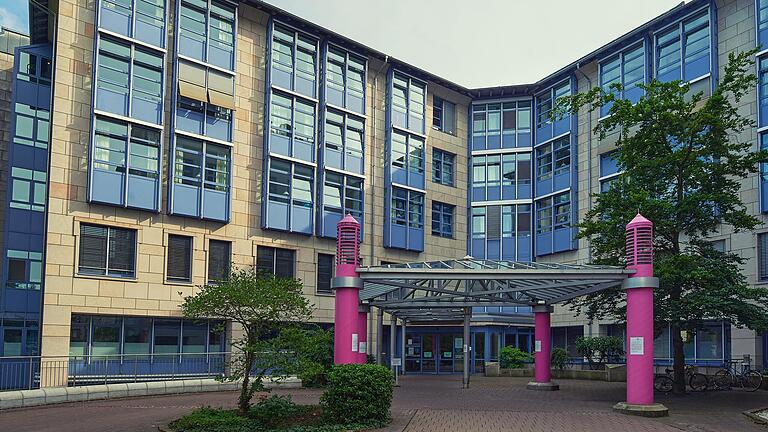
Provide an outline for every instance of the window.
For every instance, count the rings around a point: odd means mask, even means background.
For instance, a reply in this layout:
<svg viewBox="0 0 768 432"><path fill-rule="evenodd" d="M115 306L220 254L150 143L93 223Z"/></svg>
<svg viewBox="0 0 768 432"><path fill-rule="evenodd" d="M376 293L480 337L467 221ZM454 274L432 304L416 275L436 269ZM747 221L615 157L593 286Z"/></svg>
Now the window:
<svg viewBox="0 0 768 432"><path fill-rule="evenodd" d="M12 208L40 212L44 211L46 195L46 172L27 169L14 166L11 169L11 197L9 205Z"/></svg>
<svg viewBox="0 0 768 432"><path fill-rule="evenodd" d="M546 144L536 149L537 175L537 181L542 181L551 179L553 170L552 155L552 144Z"/></svg>
<svg viewBox="0 0 768 432"><path fill-rule="evenodd" d="M395 182L419 188L423 188L424 160L424 139L418 136L399 132L400 131L392 131L391 136L391 166L393 170L393 182Z"/></svg>
<svg viewBox="0 0 768 432"><path fill-rule="evenodd" d="M270 116L270 151L314 163L315 147L315 126L316 122L315 113L315 104L293 96L276 92L271 95Z"/></svg>
<svg viewBox="0 0 768 432"><path fill-rule="evenodd" d="M531 153L513 153L512 154L477 156L472 156L472 200L477 201L492 201L504 199L530 198L531 172Z"/></svg>
<svg viewBox="0 0 768 432"><path fill-rule="evenodd" d="M317 40L309 35L296 31L289 27L278 23L274 23L272 31L271 51L272 71L271 76L272 84L311 97L316 97L317 67Z"/></svg>
<svg viewBox="0 0 768 432"><path fill-rule="evenodd" d="M100 0L99 27L104 29L154 45L161 48L165 48L165 0Z"/></svg>
<svg viewBox="0 0 768 432"><path fill-rule="evenodd" d="M472 207L472 239L481 239L485 238L486 232L485 218L486 214L486 207Z"/></svg>
<svg viewBox="0 0 768 432"><path fill-rule="evenodd" d="M234 70L234 51L236 6L228 2L215 0L182 0L180 4L179 21L179 54L229 70Z"/></svg>
<svg viewBox="0 0 768 432"><path fill-rule="evenodd" d="M131 278L135 276L136 230L86 224L80 224L79 266L78 271L80 275L93 275Z"/></svg>
<svg viewBox="0 0 768 432"><path fill-rule="evenodd" d="M477 104L472 106L472 150L479 150L505 148L526 147L531 146L531 101L510 101L509 102L486 104Z"/></svg>
<svg viewBox="0 0 768 432"><path fill-rule="evenodd" d="M160 162L160 131L103 117L96 117L92 155L90 200L96 202L152 210L158 210Z"/></svg>
<svg viewBox="0 0 768 432"><path fill-rule="evenodd" d="M758 127L768 126L768 57L763 57L758 59L758 74L759 78L758 95L758 110L759 114L758 123Z"/></svg>
<svg viewBox="0 0 768 432"><path fill-rule="evenodd" d="M312 234L312 223L314 203L314 168L312 167L275 158L271 158L269 162L268 181L268 199L264 201L267 206L267 215L265 227L308 234Z"/></svg>
<svg viewBox="0 0 768 432"><path fill-rule="evenodd" d="M333 291L331 287L331 279L333 278L334 270L334 255L319 253L317 257L317 271L316 294L333 294Z"/></svg>
<svg viewBox="0 0 768 432"><path fill-rule="evenodd" d="M435 148L432 149L433 182L450 186L454 186L454 165L455 155Z"/></svg>
<svg viewBox="0 0 768 432"><path fill-rule="evenodd" d="M321 232L323 236L334 238L337 236L336 225L345 214L350 214L358 220L362 226L363 218L363 179L352 176L348 176L330 171L326 171L323 186L323 211L322 228Z"/></svg>
<svg viewBox="0 0 768 432"><path fill-rule="evenodd" d="M42 252L37 252L8 249L7 253L8 271L7 269L6 287L15 289L40 290L42 279Z"/></svg>
<svg viewBox="0 0 768 432"><path fill-rule="evenodd" d="M666 82L675 80L692 81L710 73L710 43L709 10L704 10L687 19L673 25L656 35L656 77L659 81Z"/></svg>
<svg viewBox="0 0 768 432"><path fill-rule="evenodd" d="M442 99L436 96L433 96L433 120L432 125L434 129L442 131L449 134L456 135L456 107L454 103Z"/></svg>
<svg viewBox="0 0 768 432"><path fill-rule="evenodd" d="M167 258L167 280L177 282L191 282L192 278L192 248L193 238L191 237L176 235L168 235Z"/></svg>
<svg viewBox="0 0 768 432"><path fill-rule="evenodd" d="M548 197L538 201L536 215L537 213L537 233L540 234L550 232L552 231L552 198Z"/></svg>
<svg viewBox="0 0 768 432"><path fill-rule="evenodd" d="M764 0L757 0L757 7L756 19L757 23L757 45L762 50L768 49L768 1Z"/></svg>
<svg viewBox="0 0 768 432"><path fill-rule="evenodd" d="M531 259L530 245L531 227L531 204L522 204L520 205L501 205L479 206L472 207L472 252L474 257L480 259L505 259L526 261Z"/></svg>
<svg viewBox="0 0 768 432"><path fill-rule="evenodd" d="M218 70L187 61L179 61L177 71L178 78L177 83L178 95L176 109L176 129L225 141L232 141L232 111L235 107L234 84L234 75L225 73Z"/></svg>
<svg viewBox="0 0 768 432"><path fill-rule="evenodd" d="M326 102L332 105L349 109L361 114L365 112L365 82L366 59L343 50L329 44L327 53L326 82Z"/></svg>
<svg viewBox="0 0 768 432"><path fill-rule="evenodd" d="M16 144L43 149L48 149L49 136L48 138L50 114L46 109L38 108L17 102L15 105L15 117L14 134L12 142Z"/></svg>
<svg viewBox="0 0 768 432"><path fill-rule="evenodd" d="M406 75L400 73L394 72L392 76L392 85L391 112L392 123L396 126L416 132L421 134L425 133L424 125L425 105L426 84L411 78Z"/></svg>
<svg viewBox="0 0 768 432"><path fill-rule="evenodd" d="M99 37L98 42L98 51L96 77L96 109L156 124L162 124L163 68L164 57L161 53L106 37Z"/></svg>
<svg viewBox="0 0 768 432"><path fill-rule="evenodd" d="M570 170L570 136L564 136L546 144L542 145L536 149L537 161L537 181L541 181L548 180L555 176L562 174L567 174Z"/></svg>
<svg viewBox="0 0 768 432"><path fill-rule="evenodd" d="M762 282L768 281L768 233L762 233L757 235L757 249L758 271L758 280Z"/></svg>
<svg viewBox="0 0 768 432"><path fill-rule="evenodd" d="M600 64L600 85L605 92L613 92L618 99L627 99L634 103L638 101L644 90L636 86L645 82L645 50L642 44L641 45L617 54ZM604 104L600 110L600 116L606 116L609 112L612 104ZM610 87L615 84L619 84L622 88L620 93Z"/></svg>
<svg viewBox="0 0 768 432"><path fill-rule="evenodd" d="M570 226L570 192L563 193L548 197L537 201L537 233L540 234L550 232L554 229L566 228Z"/></svg>
<svg viewBox="0 0 768 432"><path fill-rule="evenodd" d="M453 236L453 222L455 206L439 202L433 201L432 206L432 235L441 237L452 238Z"/></svg>
<svg viewBox="0 0 768 432"><path fill-rule="evenodd" d="M388 193L390 218L385 225L385 233L384 246L419 251L423 251L424 245L424 193L396 187L392 187Z"/></svg>
<svg viewBox="0 0 768 432"><path fill-rule="evenodd" d="M218 240L209 240L208 259L208 283L215 283L215 282L227 279L229 276L231 264L231 242Z"/></svg>
<svg viewBox="0 0 768 432"><path fill-rule="evenodd" d="M615 152L600 154L600 192L603 193L608 191L613 183L618 179L621 173L619 170L618 161L614 158Z"/></svg>
<svg viewBox="0 0 768 432"><path fill-rule="evenodd" d="M171 213L174 214L221 221L227 221L229 217L230 165L230 147L177 135L174 143L173 162L173 176Z"/></svg>
<svg viewBox="0 0 768 432"><path fill-rule="evenodd" d="M324 165L330 167L361 174L364 172L364 120L348 114L329 109L326 111L324 137Z"/></svg>
<svg viewBox="0 0 768 432"><path fill-rule="evenodd" d="M570 128L570 116L567 115L563 116L558 115L553 118L554 112L558 99L571 94L571 80L567 80L536 96L536 107L537 111L536 116L537 133L536 138L537 143L542 143L567 132Z"/></svg>
<svg viewBox="0 0 768 432"><path fill-rule="evenodd" d="M294 268L295 264L295 251L293 250L261 246L257 246L257 252L256 267L257 271L262 271L273 274L279 277L288 277L293 278L295 274Z"/></svg>

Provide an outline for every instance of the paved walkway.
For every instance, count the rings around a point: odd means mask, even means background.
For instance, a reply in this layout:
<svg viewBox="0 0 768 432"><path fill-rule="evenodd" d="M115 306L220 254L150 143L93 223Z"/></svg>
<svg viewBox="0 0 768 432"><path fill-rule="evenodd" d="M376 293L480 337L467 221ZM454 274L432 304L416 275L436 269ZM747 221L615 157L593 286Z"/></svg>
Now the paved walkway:
<svg viewBox="0 0 768 432"><path fill-rule="evenodd" d="M625 384L587 381L562 380L560 392L536 392L525 390L526 378L495 378L473 377L471 389L462 390L459 376L414 376L401 378L402 386L396 389L392 410L396 421L387 431L481 431L485 432L506 431L532 432L537 431L599 432L603 431L620 432L644 431L737 432L766 431L765 427L754 424L742 415L742 411L768 406L768 392L747 393L736 391L670 396L662 395L658 399L670 408L670 417L662 419L646 419L614 413L611 408L614 403L624 399ZM234 407L236 392L189 394L67 404L7 411L0 411L0 431L28 432L153 431L199 406ZM322 391L309 389L275 391L281 394L291 394L297 403L317 403Z"/></svg>

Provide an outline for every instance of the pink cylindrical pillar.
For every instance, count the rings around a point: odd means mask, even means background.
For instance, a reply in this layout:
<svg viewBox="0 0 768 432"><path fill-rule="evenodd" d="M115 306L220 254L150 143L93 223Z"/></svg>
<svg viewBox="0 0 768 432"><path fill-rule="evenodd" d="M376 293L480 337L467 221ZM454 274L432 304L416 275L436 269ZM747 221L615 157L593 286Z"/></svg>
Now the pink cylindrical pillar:
<svg viewBox="0 0 768 432"><path fill-rule="evenodd" d="M367 343L367 324L368 314L365 306L361 306L358 313L357 330L359 335L358 358L358 363L363 364L367 363L368 344Z"/></svg>
<svg viewBox="0 0 768 432"><path fill-rule="evenodd" d="M538 390L559 390L559 385L551 381L551 314L553 311L553 307L545 304L540 304L533 307L534 315L534 381L527 385L527 389Z"/></svg>
<svg viewBox="0 0 768 432"><path fill-rule="evenodd" d="M653 350L654 324L653 289L659 286L658 279L653 276L653 223L639 214L626 226L626 254L627 268L635 272L625 280L623 286L627 291L627 329L626 333L627 343L626 363L627 369L627 401L613 406L616 410L627 413L648 416L664 416L668 414L667 408L660 404L654 404L654 354Z"/></svg>
<svg viewBox="0 0 768 432"><path fill-rule="evenodd" d="M359 353L360 333L358 326L359 291L362 287L362 282L356 270L359 260L359 250L360 228L359 224L351 215L347 215L337 225L336 275L332 280L332 287L335 291L334 332L334 364L342 364L359 363Z"/></svg>

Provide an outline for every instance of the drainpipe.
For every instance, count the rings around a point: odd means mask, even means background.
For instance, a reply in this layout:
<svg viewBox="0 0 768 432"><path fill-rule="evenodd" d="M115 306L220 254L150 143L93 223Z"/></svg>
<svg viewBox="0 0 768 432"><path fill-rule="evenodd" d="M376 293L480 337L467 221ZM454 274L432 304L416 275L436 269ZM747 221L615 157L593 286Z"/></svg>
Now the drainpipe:
<svg viewBox="0 0 768 432"><path fill-rule="evenodd" d="M587 115L588 130L587 139L587 180L588 200L587 205L588 211L591 211L593 206L592 201L592 136L593 132L592 121L592 112L588 110ZM593 85L591 80L581 69L581 65L577 63L575 72L577 72L587 81L589 89L591 89ZM590 240L586 238L588 254L587 262L592 262L592 246Z"/></svg>

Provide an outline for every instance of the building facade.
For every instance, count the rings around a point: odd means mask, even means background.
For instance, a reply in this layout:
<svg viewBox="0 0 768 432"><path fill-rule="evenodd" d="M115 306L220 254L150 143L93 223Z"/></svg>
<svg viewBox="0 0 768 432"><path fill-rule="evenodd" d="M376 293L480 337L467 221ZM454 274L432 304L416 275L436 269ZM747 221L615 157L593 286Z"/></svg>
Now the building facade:
<svg viewBox="0 0 768 432"><path fill-rule="evenodd" d="M696 91L712 92L729 54L768 44L768 0L692 1L675 8L533 84L467 89L257 0L50 0L40 3L51 12L32 12L31 41L14 50L12 76L0 81L10 90L10 136L5 136L1 180L9 185L4 199L0 355L70 356L220 352L227 349L227 337L216 323L182 321L178 305L200 285L221 277L228 262L302 279L305 293L316 306L314 321L328 328L333 322L332 278L336 224L347 212L361 221L363 265L463 258L574 263L589 262L590 244L576 238L575 224L593 206L592 195L604 190L620 173L610 154L615 147L611 137L601 140L590 131L606 111L575 115L552 122L549 116L557 97L620 81L626 88L623 97L635 101L643 92L632 85L653 80L688 80ZM473 364L479 367L509 344L531 351L532 317L529 307L479 308L473 314ZM426 321L410 323L405 345L406 371L432 373L461 371L460 327L431 325ZM691 360L717 364L734 355L749 354L763 362L763 336L720 322L711 322L686 345ZM768 225L755 232L733 233L726 226L711 240L746 259L744 272L755 285L768 281ZM578 335L623 335L620 324L588 321L561 307L553 318L554 345L571 347ZM762 131L768 127L768 58L758 55L759 91L743 100L742 111L760 123L745 133L756 149L768 142ZM767 221L768 197L763 173L742 180L742 198L752 213ZM669 360L669 332L655 341L658 361ZM390 333L375 334L376 311L371 316L369 346Z"/></svg>

